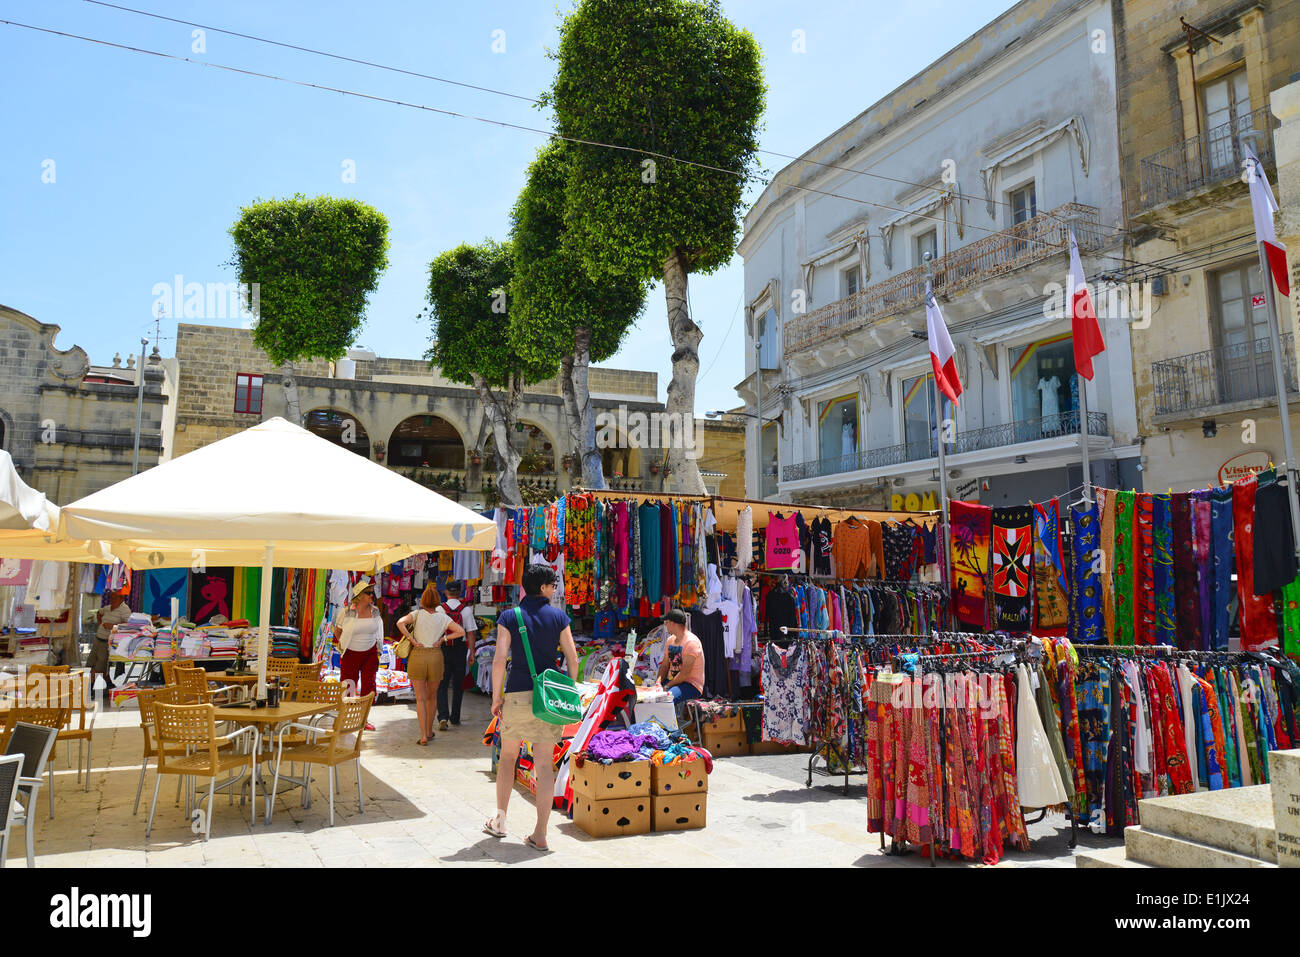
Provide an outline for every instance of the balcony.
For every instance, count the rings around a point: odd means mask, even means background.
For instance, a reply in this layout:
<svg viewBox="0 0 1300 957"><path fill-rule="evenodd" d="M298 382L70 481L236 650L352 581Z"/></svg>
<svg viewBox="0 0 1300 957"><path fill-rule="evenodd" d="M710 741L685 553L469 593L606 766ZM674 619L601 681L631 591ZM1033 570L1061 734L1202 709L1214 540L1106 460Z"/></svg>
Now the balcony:
<svg viewBox="0 0 1300 957"><path fill-rule="evenodd" d="M1140 186L1139 209L1145 211L1185 197L1210 187L1241 180L1243 157L1240 134L1253 129L1265 131L1253 144L1262 164L1268 168L1276 165L1271 133L1273 118L1268 108L1261 108L1141 160L1139 182Z"/></svg>
<svg viewBox="0 0 1300 957"><path fill-rule="evenodd" d="M1067 251L1069 229L1074 228L1081 252L1100 248L1104 234L1097 208L1072 202L1040 214L1012 228L978 239L933 261L929 273L936 294L953 294ZM785 355L789 357L840 335L863 329L899 312L922 304L928 272L921 266L897 274L854 295L836 301L784 324Z"/></svg>
<svg viewBox="0 0 1300 957"><path fill-rule="evenodd" d="M1153 362L1152 371L1156 415L1199 414L1237 403L1266 403L1276 398L1273 361L1270 338L1261 338L1254 341ZM1282 355L1288 392L1298 393L1293 334L1282 335Z"/></svg>
<svg viewBox="0 0 1300 957"><path fill-rule="evenodd" d="M946 444L945 454L953 456L1049 439L1072 437L1079 433L1079 411L1073 411L1043 418L1021 420L1002 425L960 432L954 442ZM932 438L929 443L922 441L861 451L851 455L834 457L785 467L782 481L789 482L859 471L878 469L926 460L937 456L937 448ZM1088 412L1089 435L1104 437L1110 435L1107 414L1102 412Z"/></svg>

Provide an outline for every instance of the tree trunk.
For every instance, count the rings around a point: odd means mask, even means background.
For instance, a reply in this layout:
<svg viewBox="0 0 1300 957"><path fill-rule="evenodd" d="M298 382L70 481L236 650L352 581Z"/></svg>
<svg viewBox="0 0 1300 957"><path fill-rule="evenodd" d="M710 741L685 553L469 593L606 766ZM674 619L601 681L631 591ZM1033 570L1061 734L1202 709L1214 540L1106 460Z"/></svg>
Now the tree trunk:
<svg viewBox="0 0 1300 957"><path fill-rule="evenodd" d="M515 376L504 400L495 395L482 377L474 373L473 383L491 423L496 447L498 468L497 477L498 496L504 506L517 508L523 505L517 478L517 469L522 457L509 441L522 393L522 385Z"/></svg>
<svg viewBox="0 0 1300 957"><path fill-rule="evenodd" d="M581 448L579 411L572 378L574 357L570 354L561 358L560 379L561 392L563 397L565 425L569 440L567 452L571 457L571 464L568 470L571 479L576 478L580 475Z"/></svg>
<svg viewBox="0 0 1300 957"><path fill-rule="evenodd" d="M285 395L288 419L291 423L300 427L304 425L302 418L296 381L294 363L287 362L282 365L283 373L282 385Z"/></svg>
<svg viewBox="0 0 1300 957"><path fill-rule="evenodd" d="M664 270L664 283L670 334L674 349L672 360L673 373L667 392L666 410L670 421L676 423L668 441L668 466L671 472L666 490L679 493L703 495L706 491L696 460L694 409L696 380L699 369L698 347L703 333L690 317L687 294L688 278L684 256L675 250L666 260Z"/></svg>
<svg viewBox="0 0 1300 957"><path fill-rule="evenodd" d="M591 351L591 329L583 327L575 329L575 350L572 368L572 386L579 414L581 445L581 468L583 485L589 489L606 489L600 450L596 446L596 434L593 409L589 389L589 371Z"/></svg>

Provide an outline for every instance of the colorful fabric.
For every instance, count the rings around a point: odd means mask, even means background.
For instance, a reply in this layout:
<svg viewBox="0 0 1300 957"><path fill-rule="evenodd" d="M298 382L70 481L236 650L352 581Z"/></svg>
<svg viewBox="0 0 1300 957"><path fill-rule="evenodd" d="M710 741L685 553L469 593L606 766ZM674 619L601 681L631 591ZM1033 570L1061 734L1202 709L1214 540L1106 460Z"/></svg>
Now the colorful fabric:
<svg viewBox="0 0 1300 957"><path fill-rule="evenodd" d="M1141 645L1154 644L1156 615L1154 577L1153 503L1150 493L1137 493L1135 497L1134 520L1135 527L1133 552L1134 576L1133 598L1134 616L1134 643Z"/></svg>
<svg viewBox="0 0 1300 957"><path fill-rule="evenodd" d="M957 500L950 503L951 565L951 581L954 617L958 621L981 630L987 630L990 625L989 602L993 508Z"/></svg>
<svg viewBox="0 0 1300 957"><path fill-rule="evenodd" d="M1112 577L1114 610L1115 608L1113 640L1116 645L1133 645L1135 640L1134 583L1135 492L1131 491L1113 492L1114 534L1114 565Z"/></svg>
<svg viewBox="0 0 1300 957"><path fill-rule="evenodd" d="M1198 624L1197 631L1197 649L1206 650L1212 647L1211 641L1213 630L1213 604L1211 598L1213 575L1212 522L1212 508L1208 489L1193 493L1192 510L1192 535L1197 587Z"/></svg>
<svg viewBox="0 0 1300 957"><path fill-rule="evenodd" d="M1253 651L1277 640L1277 626L1272 595L1258 596L1254 595L1254 501L1258 478L1252 475L1233 483L1234 544L1236 553L1237 585L1242 650Z"/></svg>
<svg viewBox="0 0 1300 957"><path fill-rule="evenodd" d="M1178 647L1184 650L1195 650L1199 645L1198 628L1200 617L1196 565L1193 547L1192 500L1189 493L1174 493L1171 497L1171 517L1174 566L1175 608L1175 630Z"/></svg>
<svg viewBox="0 0 1300 957"><path fill-rule="evenodd" d="M1300 577L1282 588L1281 595L1282 629L1282 651L1288 655L1300 655Z"/></svg>
<svg viewBox="0 0 1300 957"><path fill-rule="evenodd" d="M1033 573L1035 605L1035 632L1041 636L1063 636L1068 623L1067 594L1063 564L1059 517L1059 500L1054 498L1047 503L1034 505Z"/></svg>
<svg viewBox="0 0 1300 957"><path fill-rule="evenodd" d="M995 608L994 629L1016 632L1031 631L1033 582L1032 571L1032 509L1027 506L992 509L992 550L993 588Z"/></svg>
<svg viewBox="0 0 1300 957"><path fill-rule="evenodd" d="M1105 643L1105 623L1099 571L1100 545L1100 526L1097 504L1085 502L1072 506L1074 574L1071 579L1074 602L1074 640L1086 643Z"/></svg>
<svg viewBox="0 0 1300 957"><path fill-rule="evenodd" d="M1096 489L1099 524L1099 533L1098 546L1101 558L1100 568L1098 577L1104 621L1103 642L1114 642L1115 626L1114 585L1113 578L1115 563L1115 492L1104 489Z"/></svg>
<svg viewBox="0 0 1300 957"><path fill-rule="evenodd" d="M1211 586L1210 591L1212 628L1209 647L1216 649L1228 648L1230 611L1234 586L1232 578L1235 570L1235 534L1233 516L1233 491L1229 488L1211 490L1210 500L1211 512Z"/></svg>
<svg viewBox="0 0 1300 957"><path fill-rule="evenodd" d="M1176 622L1174 590L1173 535L1171 520L1171 496L1167 493L1156 493L1152 495L1153 507L1153 549L1155 612L1154 643L1173 645L1176 641Z"/></svg>

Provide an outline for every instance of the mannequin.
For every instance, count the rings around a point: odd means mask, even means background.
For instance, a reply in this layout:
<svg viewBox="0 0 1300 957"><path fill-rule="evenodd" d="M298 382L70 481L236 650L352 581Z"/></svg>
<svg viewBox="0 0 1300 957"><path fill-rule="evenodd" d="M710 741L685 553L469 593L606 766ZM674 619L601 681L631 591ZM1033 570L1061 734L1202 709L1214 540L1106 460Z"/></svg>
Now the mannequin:
<svg viewBox="0 0 1300 957"><path fill-rule="evenodd" d="M1053 374L1050 378L1042 377L1038 380L1037 387L1041 395L1041 417L1042 421L1041 430L1044 435L1053 434L1059 430L1059 379Z"/></svg>

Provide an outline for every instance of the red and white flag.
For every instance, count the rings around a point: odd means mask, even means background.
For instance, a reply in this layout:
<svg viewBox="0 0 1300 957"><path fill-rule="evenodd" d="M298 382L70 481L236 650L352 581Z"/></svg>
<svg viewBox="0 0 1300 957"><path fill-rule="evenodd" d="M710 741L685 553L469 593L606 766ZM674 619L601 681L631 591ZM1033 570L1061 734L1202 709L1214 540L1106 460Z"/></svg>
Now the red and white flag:
<svg viewBox="0 0 1300 957"><path fill-rule="evenodd" d="M955 363L955 349L936 300L933 295L930 285L927 281L925 297L928 340L937 389L956 406L960 395L963 391Z"/></svg>
<svg viewBox="0 0 1300 957"><path fill-rule="evenodd" d="M1090 381L1094 378L1093 357L1105 351L1105 345L1095 310L1088 289L1078 250L1076 237L1071 229L1069 239L1070 266L1066 294L1072 320L1072 335L1076 373Z"/></svg>
<svg viewBox="0 0 1300 957"><path fill-rule="evenodd" d="M1277 287L1285 298L1290 295L1286 253L1286 247L1276 240L1273 217L1279 208L1262 165L1250 145L1243 141L1242 146L1245 153L1245 167L1250 194L1257 243L1264 243L1267 262Z"/></svg>

